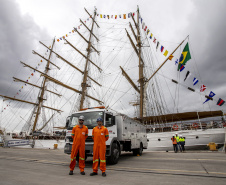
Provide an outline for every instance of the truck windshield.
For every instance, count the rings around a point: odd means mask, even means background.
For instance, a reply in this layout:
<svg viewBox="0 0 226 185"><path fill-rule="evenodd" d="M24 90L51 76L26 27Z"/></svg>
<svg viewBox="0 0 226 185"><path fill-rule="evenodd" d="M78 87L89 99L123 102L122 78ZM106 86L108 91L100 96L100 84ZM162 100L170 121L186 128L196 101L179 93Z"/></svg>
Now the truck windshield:
<svg viewBox="0 0 226 185"><path fill-rule="evenodd" d="M84 125L88 127L88 129L91 129L95 127L96 125L97 127L97 121L96 123L97 118L101 117L104 121L104 113L101 111L97 112L94 112L80 113L73 114L71 117L71 121L70 122L69 127L73 127L78 124L79 124L79 118L82 114L84 117Z"/></svg>

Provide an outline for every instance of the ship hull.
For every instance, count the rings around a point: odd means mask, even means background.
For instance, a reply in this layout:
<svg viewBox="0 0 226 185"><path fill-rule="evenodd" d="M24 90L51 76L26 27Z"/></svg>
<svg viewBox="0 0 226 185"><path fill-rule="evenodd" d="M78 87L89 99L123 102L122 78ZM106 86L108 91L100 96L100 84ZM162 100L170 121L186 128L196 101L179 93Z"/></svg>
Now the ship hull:
<svg viewBox="0 0 226 185"><path fill-rule="evenodd" d="M184 130L172 132L149 133L148 132L147 136L149 140L148 145L148 151L173 151L173 147L171 139L174 133L175 134L181 135L186 138L185 141L185 149L188 150L199 150L208 149L207 145L211 142L213 142L218 145L218 147L222 146L225 142L226 128L213 128L215 129L197 130Z"/></svg>

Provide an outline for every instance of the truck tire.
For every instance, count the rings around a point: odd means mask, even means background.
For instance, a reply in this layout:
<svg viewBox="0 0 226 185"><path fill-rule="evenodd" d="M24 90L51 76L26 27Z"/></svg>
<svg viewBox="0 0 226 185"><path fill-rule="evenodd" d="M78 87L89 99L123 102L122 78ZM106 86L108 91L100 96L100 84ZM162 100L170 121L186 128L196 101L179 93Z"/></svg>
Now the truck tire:
<svg viewBox="0 0 226 185"><path fill-rule="evenodd" d="M111 157L110 155L107 159L109 164L117 164L119 159L120 153L118 145L115 143L113 143L111 149Z"/></svg>
<svg viewBox="0 0 226 185"><path fill-rule="evenodd" d="M140 143L140 148L138 150L137 154L141 156L143 151L143 145L144 144Z"/></svg>
<svg viewBox="0 0 226 185"><path fill-rule="evenodd" d="M133 156L137 156L137 149L134 149L133 152Z"/></svg>
<svg viewBox="0 0 226 185"><path fill-rule="evenodd" d="M143 150L143 146L141 142L140 144L140 148L136 149L133 150L133 156L135 156L140 155L141 157Z"/></svg>

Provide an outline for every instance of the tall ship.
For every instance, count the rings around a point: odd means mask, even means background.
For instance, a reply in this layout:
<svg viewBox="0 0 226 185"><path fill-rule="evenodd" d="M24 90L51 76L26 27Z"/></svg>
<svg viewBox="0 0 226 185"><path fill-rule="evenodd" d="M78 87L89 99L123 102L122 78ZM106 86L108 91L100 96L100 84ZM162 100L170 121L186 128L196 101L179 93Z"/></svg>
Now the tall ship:
<svg viewBox="0 0 226 185"><path fill-rule="evenodd" d="M36 49L32 50L33 56L29 61L20 61L22 67L13 79L14 94L8 95L2 95L1 126L2 133L8 130L15 132L17 138L49 137L57 134L53 128L64 128L68 116L75 112L96 107L103 107L107 110L113 110L128 116L146 126L149 142L148 151L165 150L172 150L171 136L176 133L186 138L186 148L202 148L210 142L214 142L219 145L224 145L225 135L224 103L223 99L216 96L215 92L206 90L205 82L202 82L197 69L193 70L195 63L188 36L172 47L166 42L158 38L137 7L137 12L127 12L117 15L112 15L100 12L96 9L91 13L85 9L87 17L80 20L78 24L62 36L46 41L39 41L40 45Z"/></svg>

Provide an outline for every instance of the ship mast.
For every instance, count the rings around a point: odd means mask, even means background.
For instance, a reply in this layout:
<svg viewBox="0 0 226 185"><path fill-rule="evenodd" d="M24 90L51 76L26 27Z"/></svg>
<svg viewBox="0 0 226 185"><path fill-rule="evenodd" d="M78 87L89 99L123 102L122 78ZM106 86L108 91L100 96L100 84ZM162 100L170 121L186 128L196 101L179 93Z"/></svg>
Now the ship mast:
<svg viewBox="0 0 226 185"><path fill-rule="evenodd" d="M87 26L81 21L83 20L80 20L81 22L90 32L89 38L87 51L86 60L84 71L83 74L84 72L83 80L81 85L82 89L80 104L80 110L84 108L84 104L85 96L87 92L87 87L89 87L88 83L87 85L88 70L89 60L91 51L91 47L94 48L91 43L92 36L96 38L97 42L99 41L97 37L93 34L94 23L96 23L98 27L99 27L97 23L95 22L96 12L96 8L94 11L94 17L92 19L92 23L91 30L89 30ZM86 9L85 10L90 16L91 17L92 17ZM86 40L83 36L82 38L85 40ZM96 49L93 50L97 51ZM99 52L98 53L99 55Z"/></svg>
<svg viewBox="0 0 226 185"><path fill-rule="evenodd" d="M36 128L36 126L40 112L43 102L44 99L43 98L45 90L45 86L47 78L45 77L44 76L43 82L41 88L40 96L38 98L38 107L36 112L35 119L33 127L32 132L34 132ZM50 52L46 66L45 70L45 74L47 74L50 68L49 69L50 60L52 52L52 50L50 50ZM53 39L52 47L51 47L52 49L55 43L55 39Z"/></svg>
<svg viewBox="0 0 226 185"><path fill-rule="evenodd" d="M50 49L47 47L50 51L50 53L48 59L41 55L35 51L32 51L32 52L47 61L46 67L45 67L44 78L41 86L38 86L36 85L20 79L13 77L15 82L22 82L40 89L38 100L38 103L35 103L19 99L6 96L0 95L1 96L12 100L21 102L30 104L35 105L34 111L33 110L32 114L35 114L35 118L32 130L33 133L35 131L36 127L40 112L42 107L45 108L46 108L59 112L61 112L61 110L46 106L43 105L43 101L46 100L42 97L44 97L44 93L46 90L46 83L47 79L45 76L48 72L50 69L50 64L53 65L59 69L60 69L59 67L50 61L51 56L53 47L55 42L55 39L53 39L53 43L52 44L51 49ZM22 62L21 63L26 67L28 67L34 70L34 71L41 72L36 69ZM55 92L47 90L49 92L54 94L58 96L62 96L61 95ZM35 112L35 109L36 110L38 111ZM31 117L32 119L32 116Z"/></svg>
<svg viewBox="0 0 226 185"><path fill-rule="evenodd" d="M135 44L132 39L127 30L126 31L127 35L134 50L138 57L139 63L139 76L138 83L139 81L139 86L136 85L122 67L120 66L122 73L135 90L139 93L139 102L132 104L136 106L139 105L139 119L141 122L145 120L143 119L146 118L146 107L145 100L144 96L146 95L145 92L147 88L148 83L150 80L157 72L166 62L169 58L170 54L167 58L164 62L149 79L146 79L144 76L144 60L142 59L141 52L141 48L142 46L140 29L139 24L139 18L140 16L139 11L139 7L137 7L137 21L136 23L133 15L131 16L135 26L137 30L137 34L136 36L135 32L130 22L130 28L135 39L137 43ZM182 41L182 42L171 54L172 55L184 41Z"/></svg>
<svg viewBox="0 0 226 185"><path fill-rule="evenodd" d="M140 117L141 121L143 119L144 105L144 73L143 75L144 64L142 60L141 59L141 41L140 36L141 38L139 27L139 7L137 7L137 43L138 49L139 65L139 80L138 80L140 84Z"/></svg>
<svg viewBox="0 0 226 185"><path fill-rule="evenodd" d="M140 121L142 121L144 116L144 84L145 86L144 77L144 64L143 60L141 56L141 48L142 46L141 41L141 37L139 25L139 7L137 7L137 23L135 22L134 17L135 16L131 15L135 26L137 30L137 35L135 35L135 33L131 24L130 22L130 27L134 37L136 40L137 44L135 45L132 39L127 30L126 31L127 35L134 50L138 57L139 61L139 77L138 81L140 85L139 86L138 88L129 76L121 66L120 67L122 71L122 73L135 90L140 94L139 101L140 102L133 105L138 105L140 106L139 111L139 117Z"/></svg>

